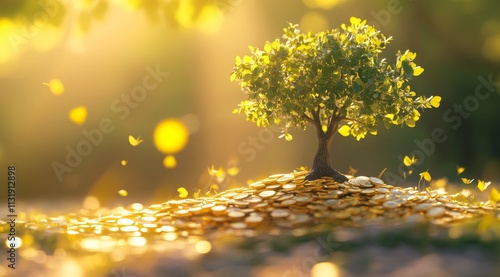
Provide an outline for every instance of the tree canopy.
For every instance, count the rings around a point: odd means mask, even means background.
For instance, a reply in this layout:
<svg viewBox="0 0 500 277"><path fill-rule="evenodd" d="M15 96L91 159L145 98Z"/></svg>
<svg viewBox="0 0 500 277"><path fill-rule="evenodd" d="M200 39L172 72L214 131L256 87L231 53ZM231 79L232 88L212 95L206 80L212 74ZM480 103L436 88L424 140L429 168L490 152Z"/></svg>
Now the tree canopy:
<svg viewBox="0 0 500 277"><path fill-rule="evenodd" d="M340 29L335 29L314 34L301 32L298 25L290 24L284 29L283 40L279 39L265 43L263 49L250 46L251 55L236 58L235 67L230 77L231 81L237 81L249 98L242 101L234 112L246 114L246 119L254 122L259 126L275 125L281 127L283 132L282 136L289 140L293 139L288 129L295 127L305 129L310 121L325 132L338 131L344 136L352 136L359 140L369 134L377 135L377 126L381 121L387 129L391 125L406 125L413 128L420 117L418 109L437 108L442 97L437 96L423 97L416 94L407 83L414 77L418 76L425 70L414 62L417 54L408 50L404 52L398 51L395 64L390 64L386 59L379 56L391 40L372 26L366 25L366 21L352 16L349 25L342 24Z"/></svg>

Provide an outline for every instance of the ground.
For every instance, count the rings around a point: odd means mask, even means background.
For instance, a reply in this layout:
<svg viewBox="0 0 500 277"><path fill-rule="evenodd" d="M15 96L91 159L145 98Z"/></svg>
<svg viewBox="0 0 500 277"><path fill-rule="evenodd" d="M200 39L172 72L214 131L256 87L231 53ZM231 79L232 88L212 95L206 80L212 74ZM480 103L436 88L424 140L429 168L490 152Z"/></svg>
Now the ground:
<svg viewBox="0 0 500 277"><path fill-rule="evenodd" d="M500 205L490 202L464 203L443 191L420 191L416 189L391 186L374 177L348 176L349 182L338 183L328 178L311 181L303 180L308 171L295 171L289 174L277 174L242 188L227 190L209 198L178 199L145 207L138 205L127 208L119 207L113 209L85 210L56 217L28 214L24 222L19 222L18 232L23 241L23 246L17 250L17 266L15 270L8 268L6 261L0 271L0 276L106 276L111 277L172 276L402 276L493 276L500 271ZM2 224L2 233L7 237L7 224Z"/></svg>

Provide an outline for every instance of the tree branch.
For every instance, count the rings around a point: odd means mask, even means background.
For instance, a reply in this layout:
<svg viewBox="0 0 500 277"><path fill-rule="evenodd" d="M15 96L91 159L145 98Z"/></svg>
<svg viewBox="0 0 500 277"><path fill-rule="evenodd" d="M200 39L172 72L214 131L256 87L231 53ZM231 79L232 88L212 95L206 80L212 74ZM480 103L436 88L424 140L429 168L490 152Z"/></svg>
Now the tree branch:
<svg viewBox="0 0 500 277"><path fill-rule="evenodd" d="M319 117L320 109L319 105L317 108L317 110L313 111L311 111L311 113L313 116L313 123L317 129L317 133L318 137L320 137L324 135L324 133L322 129L321 121Z"/></svg>
<svg viewBox="0 0 500 277"><path fill-rule="evenodd" d="M304 112L303 115L304 119L305 119L309 122L313 124L314 124L314 120L310 117Z"/></svg>

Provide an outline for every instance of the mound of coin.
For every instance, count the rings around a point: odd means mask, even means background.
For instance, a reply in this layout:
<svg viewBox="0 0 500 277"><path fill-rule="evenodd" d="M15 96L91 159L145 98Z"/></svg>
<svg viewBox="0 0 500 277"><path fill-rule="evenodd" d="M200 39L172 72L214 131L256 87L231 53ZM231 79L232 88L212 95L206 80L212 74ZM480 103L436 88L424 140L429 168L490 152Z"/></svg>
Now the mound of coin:
<svg viewBox="0 0 500 277"><path fill-rule="evenodd" d="M459 203L450 194L433 191L419 191L414 188L406 188L396 187L386 184L380 178L360 176L349 176L349 182L338 183L328 178L311 181L303 181L308 171L295 171L289 174L277 174L244 187L225 191L209 198L175 200L153 205L146 209L107 215L88 221L69 221L66 229L69 234L87 233L108 234L131 234L139 232L143 235L157 234L168 240L174 240L180 237L199 236L214 237L231 234L251 237L263 232L271 233L324 223L346 226L360 226L385 222L428 222L439 225L446 225L466 219L488 214L500 219L500 203L496 204L490 202L475 204Z"/></svg>

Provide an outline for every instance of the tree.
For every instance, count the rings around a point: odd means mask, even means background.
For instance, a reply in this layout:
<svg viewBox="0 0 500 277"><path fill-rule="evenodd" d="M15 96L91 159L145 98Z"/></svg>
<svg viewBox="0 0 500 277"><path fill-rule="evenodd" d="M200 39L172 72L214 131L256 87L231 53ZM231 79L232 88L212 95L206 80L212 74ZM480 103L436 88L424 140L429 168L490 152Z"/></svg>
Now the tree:
<svg viewBox="0 0 500 277"><path fill-rule="evenodd" d="M277 39L272 42L266 42L263 50L250 46L251 56L237 57L234 69L230 77L231 81L237 81L249 98L240 103L233 113L246 114L246 119L264 127L274 125L282 127L282 136L287 140L293 139L288 129L295 127L305 129L310 122L315 128L318 140L318 149L310 172L305 180L312 180L329 176L341 183L348 179L330 166L330 147L333 136L337 131L344 136L352 136L359 140L369 134L377 135L377 126L381 121L387 129L392 124L414 127L421 115L418 109L435 108L439 106L441 97L437 96L425 97L416 95L406 83L423 72L423 68L414 63L416 54L407 50L403 53L398 51L395 65L390 65L385 58L380 58L379 54L384 50L392 38L384 35L358 18L351 17L349 27L342 23L341 28L315 34L309 33L301 33L298 25L289 24L284 30L283 41Z"/></svg>

